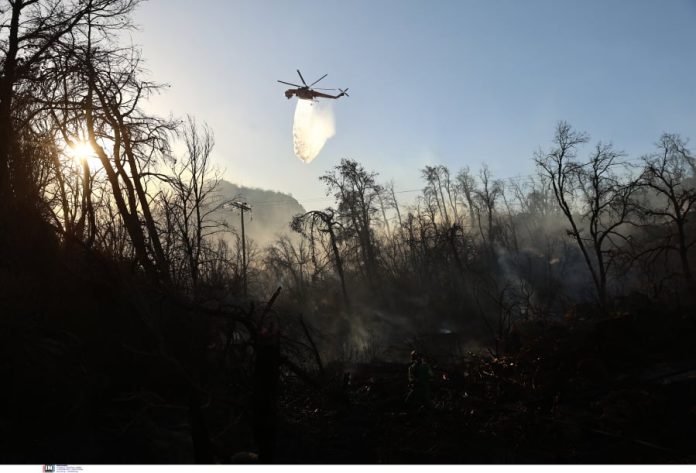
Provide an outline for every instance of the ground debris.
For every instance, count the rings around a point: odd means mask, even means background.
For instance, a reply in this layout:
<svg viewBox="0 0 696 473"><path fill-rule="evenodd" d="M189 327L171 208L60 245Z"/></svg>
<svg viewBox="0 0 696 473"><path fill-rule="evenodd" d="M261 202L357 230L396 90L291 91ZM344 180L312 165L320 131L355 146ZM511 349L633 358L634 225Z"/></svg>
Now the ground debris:
<svg viewBox="0 0 696 473"><path fill-rule="evenodd" d="M431 407L409 410L404 401L407 390L407 364L374 362L341 366L350 374L342 387L346 402L340 403L315 389L298 382L288 387L287 398L304 400L287 402L284 418L295 425L295 441L315 446L315 451L302 450L302 462L466 463L687 463L696 456L694 446L687 441L695 434L696 406L693 402L694 384L691 376L674 377L689 372L688 362L655 369L649 379L620 360L606 361L601 353L584 347L576 333L560 333L556 340L541 337L512 356L494 357L470 353L455 360L433 364ZM289 463L299 454L287 448ZM676 379L672 384L663 384L662 379Z"/></svg>

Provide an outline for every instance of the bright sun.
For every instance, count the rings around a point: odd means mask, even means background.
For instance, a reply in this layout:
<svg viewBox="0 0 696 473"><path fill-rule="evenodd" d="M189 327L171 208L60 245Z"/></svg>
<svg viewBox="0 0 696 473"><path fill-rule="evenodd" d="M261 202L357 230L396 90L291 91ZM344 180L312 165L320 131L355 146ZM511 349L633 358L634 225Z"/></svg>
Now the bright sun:
<svg viewBox="0 0 696 473"><path fill-rule="evenodd" d="M95 156L94 150L90 144L86 142L76 142L69 146L68 151L70 155L74 160L79 162L83 162L88 159Z"/></svg>

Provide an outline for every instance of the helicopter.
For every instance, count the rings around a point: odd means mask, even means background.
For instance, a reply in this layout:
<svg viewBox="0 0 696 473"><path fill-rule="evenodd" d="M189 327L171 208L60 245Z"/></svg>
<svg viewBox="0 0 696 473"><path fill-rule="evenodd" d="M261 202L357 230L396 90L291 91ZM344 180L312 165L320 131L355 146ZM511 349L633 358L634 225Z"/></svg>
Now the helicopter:
<svg viewBox="0 0 696 473"><path fill-rule="evenodd" d="M343 96L349 96L347 93L348 89L321 89L323 88L312 89L311 87L326 77L329 74L325 74L308 86L298 68L297 72L303 84L304 85L300 85L278 80L278 82L295 87L295 89L289 89L284 92L285 96L289 99L295 94L299 99L308 100L313 100L320 97L323 98L337 99ZM336 95L332 95L320 92L317 90L338 90L341 92Z"/></svg>

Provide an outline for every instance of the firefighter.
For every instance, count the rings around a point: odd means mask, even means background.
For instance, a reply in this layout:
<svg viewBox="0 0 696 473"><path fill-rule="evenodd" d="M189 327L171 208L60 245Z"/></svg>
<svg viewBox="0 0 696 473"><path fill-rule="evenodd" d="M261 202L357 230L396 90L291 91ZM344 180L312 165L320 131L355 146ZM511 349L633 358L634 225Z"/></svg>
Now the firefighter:
<svg viewBox="0 0 696 473"><path fill-rule="evenodd" d="M406 398L406 404L411 407L430 407L430 382L433 376L433 372L430 366L425 360L422 354L414 350L411 353L411 363L408 369L408 373L409 391Z"/></svg>

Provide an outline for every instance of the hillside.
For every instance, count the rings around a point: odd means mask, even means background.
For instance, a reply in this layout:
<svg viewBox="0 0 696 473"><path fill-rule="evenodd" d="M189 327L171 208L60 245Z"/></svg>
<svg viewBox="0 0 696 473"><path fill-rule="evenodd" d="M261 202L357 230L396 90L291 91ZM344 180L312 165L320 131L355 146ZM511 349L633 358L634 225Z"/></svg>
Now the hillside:
<svg viewBox="0 0 696 473"><path fill-rule="evenodd" d="M289 224L294 215L305 212L304 208L290 195L274 191L245 187L223 180L219 182L218 192L222 200L237 200L248 203L252 209L251 214L247 219L245 215L245 229L247 237L261 246L271 243L281 234L290 233ZM225 222L236 231L240 231L240 221L239 210L221 210L216 217Z"/></svg>

